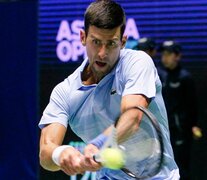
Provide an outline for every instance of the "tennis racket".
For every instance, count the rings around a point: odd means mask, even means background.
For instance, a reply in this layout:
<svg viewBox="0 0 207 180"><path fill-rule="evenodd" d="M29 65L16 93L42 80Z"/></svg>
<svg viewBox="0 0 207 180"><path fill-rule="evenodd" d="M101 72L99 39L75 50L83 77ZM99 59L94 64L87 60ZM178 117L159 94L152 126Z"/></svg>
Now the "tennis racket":
<svg viewBox="0 0 207 180"><path fill-rule="evenodd" d="M138 129L127 137L125 140L121 141L116 138L118 133L116 127L119 123L120 118L116 121L114 125L111 133L109 137L103 146L98 154L94 155L94 160L97 162L104 162L104 159L101 158L101 152L106 148L119 148L123 152L124 158L124 166L120 169L132 178L139 179L143 179L152 177L159 173L162 165L163 159L163 152L164 148L163 145L163 141L160 127L158 122L154 115L147 109L141 106L137 106L129 109L122 114L122 116L126 115L130 111L136 111L142 115L142 117Z"/></svg>

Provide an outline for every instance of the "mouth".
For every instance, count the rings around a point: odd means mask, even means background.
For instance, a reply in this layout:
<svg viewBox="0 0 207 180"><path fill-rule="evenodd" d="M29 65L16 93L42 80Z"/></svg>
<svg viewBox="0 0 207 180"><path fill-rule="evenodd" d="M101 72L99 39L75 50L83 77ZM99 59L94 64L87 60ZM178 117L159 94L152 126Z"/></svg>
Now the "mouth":
<svg viewBox="0 0 207 180"><path fill-rule="evenodd" d="M107 63L102 62L98 61L96 61L96 63L99 67L103 67L106 66Z"/></svg>

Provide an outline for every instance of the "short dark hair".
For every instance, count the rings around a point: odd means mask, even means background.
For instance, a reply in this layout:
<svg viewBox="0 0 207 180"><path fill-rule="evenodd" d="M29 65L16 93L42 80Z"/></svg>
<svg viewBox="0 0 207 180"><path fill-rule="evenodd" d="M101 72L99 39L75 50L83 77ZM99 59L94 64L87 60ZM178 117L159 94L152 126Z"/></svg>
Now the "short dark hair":
<svg viewBox="0 0 207 180"><path fill-rule="evenodd" d="M181 45L177 42L172 40L166 40L168 41L164 41L161 46L159 50L162 52L164 51L168 51L168 52L177 54L177 55L181 53L182 49Z"/></svg>
<svg viewBox="0 0 207 180"><path fill-rule="evenodd" d="M125 28L126 20L125 13L123 9L120 5L115 2L111 0L97 0L89 5L85 13L84 18L84 23L86 35L87 35L89 28L91 25L95 26L99 28L107 29L111 29L121 26L121 36L122 38Z"/></svg>
<svg viewBox="0 0 207 180"><path fill-rule="evenodd" d="M146 50L152 51L156 49L156 43L152 38L142 37L144 38L140 38L138 41L138 45L136 47L137 50L139 50L148 51Z"/></svg>

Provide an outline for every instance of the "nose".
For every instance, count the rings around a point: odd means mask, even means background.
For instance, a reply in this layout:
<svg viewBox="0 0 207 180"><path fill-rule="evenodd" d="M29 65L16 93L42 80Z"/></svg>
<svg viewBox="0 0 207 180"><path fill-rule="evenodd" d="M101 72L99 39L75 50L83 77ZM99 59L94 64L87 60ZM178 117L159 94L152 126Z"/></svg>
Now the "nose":
<svg viewBox="0 0 207 180"><path fill-rule="evenodd" d="M99 51L98 55L100 59L102 59L106 58L107 54L107 49L105 45L102 45L99 50Z"/></svg>

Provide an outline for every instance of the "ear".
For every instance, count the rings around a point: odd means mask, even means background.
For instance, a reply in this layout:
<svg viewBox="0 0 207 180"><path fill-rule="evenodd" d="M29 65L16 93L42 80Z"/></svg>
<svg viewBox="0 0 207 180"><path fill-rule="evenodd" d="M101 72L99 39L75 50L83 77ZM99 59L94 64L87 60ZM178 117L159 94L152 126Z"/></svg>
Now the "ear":
<svg viewBox="0 0 207 180"><path fill-rule="evenodd" d="M177 62L180 61L181 57L182 59L182 54L180 53L176 55L176 60Z"/></svg>
<svg viewBox="0 0 207 180"><path fill-rule="evenodd" d="M179 59L183 58L182 57L182 53L179 53Z"/></svg>
<svg viewBox="0 0 207 180"><path fill-rule="evenodd" d="M86 34L84 30L80 30L80 40L83 46L87 45L86 44Z"/></svg>
<svg viewBox="0 0 207 180"><path fill-rule="evenodd" d="M122 43L121 48L123 49L125 47L127 39L128 38L127 35L123 35L122 39Z"/></svg>

